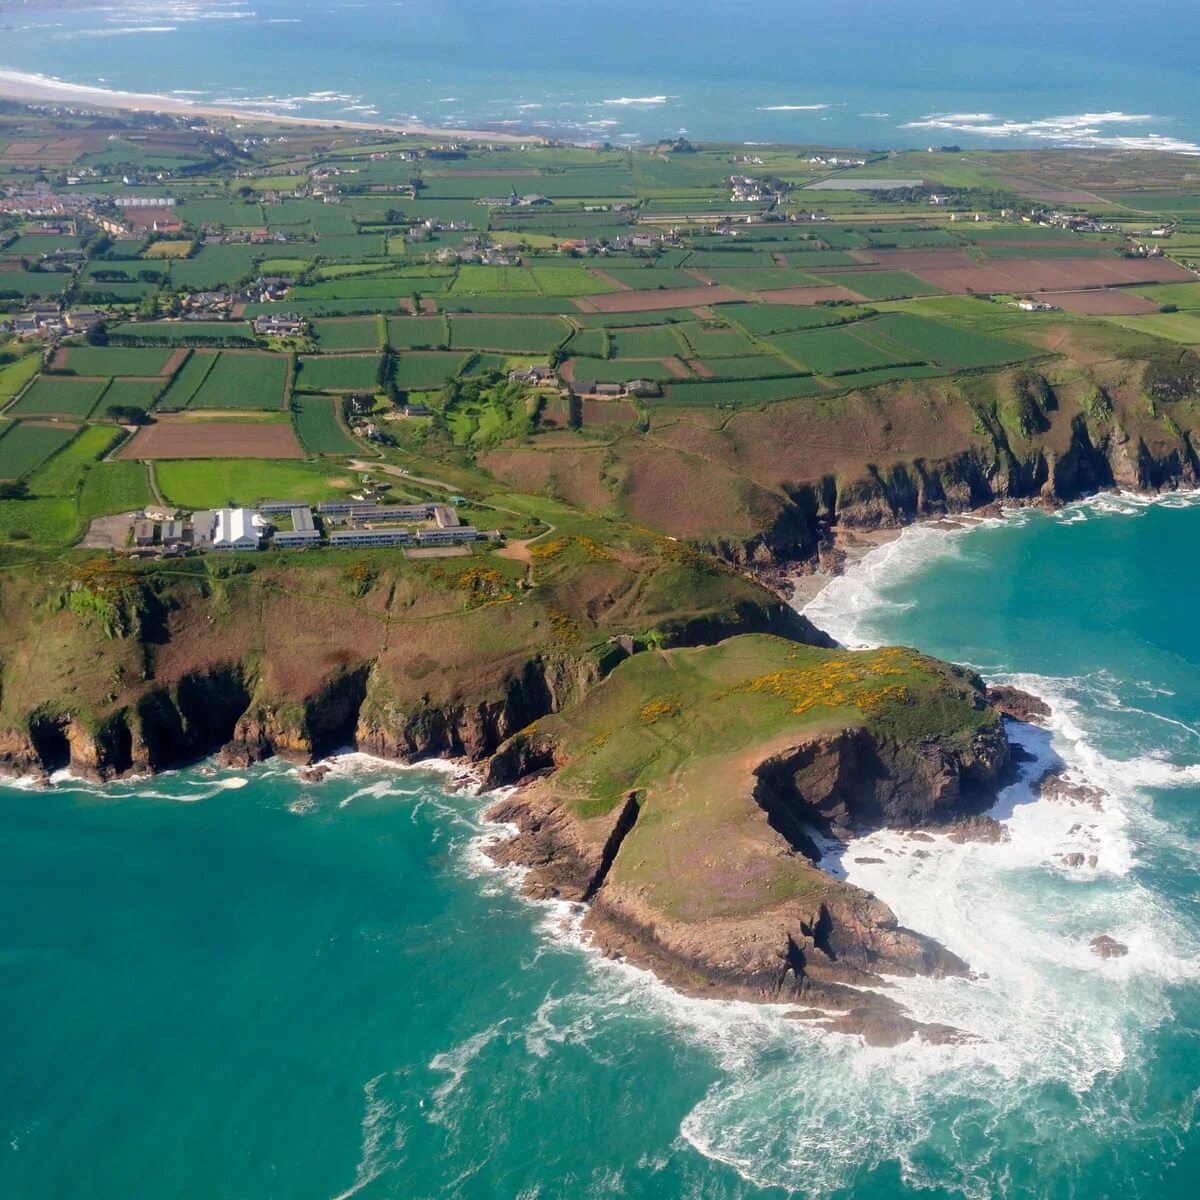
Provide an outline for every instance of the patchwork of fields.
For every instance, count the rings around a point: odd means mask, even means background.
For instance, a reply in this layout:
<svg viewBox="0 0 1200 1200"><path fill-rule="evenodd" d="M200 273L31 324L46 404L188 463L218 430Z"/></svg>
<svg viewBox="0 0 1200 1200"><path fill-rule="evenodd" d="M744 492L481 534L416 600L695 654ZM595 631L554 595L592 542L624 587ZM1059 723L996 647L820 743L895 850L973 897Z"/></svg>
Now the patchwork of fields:
<svg viewBox="0 0 1200 1200"><path fill-rule="evenodd" d="M346 145L327 159L338 182L325 197L290 163L237 175L204 163L205 174L178 179L178 235L92 243L87 225L53 234L29 220L0 228L0 311L55 297L106 308L107 331L67 336L45 364L37 350L0 341L0 478L29 488L24 532L66 539L87 515L145 504L155 477L163 494L178 503L221 503L231 495L284 494L321 499L345 455L401 462L414 453L464 469L495 444L533 446L550 431L568 447L572 429L604 427L603 439L742 419L741 410L799 401L793 412L835 412L865 388L992 371L1049 358L1058 344L1040 334L1050 320L1061 337L1148 338L1181 354L1200 344L1200 282L1187 264L1200 255L1200 209L1189 192L1073 194L1142 216L1160 202L1171 232L1148 252L1097 226L1086 232L1039 225L1024 203L1020 216L973 221L972 208L998 209L1003 188L1030 183L1022 175L977 194L991 176L946 155L880 157L871 170L927 173L953 196L952 213L932 210L923 195L898 199L836 186L807 187L829 170L784 147L755 150L772 182L761 200L730 199L730 174L751 167L727 148L663 154L547 147L484 152L410 159L408 145L374 154ZM252 320L267 314L299 316L309 325L286 336L257 336ZM188 162L187 156L149 157L134 139L117 139L129 163ZM566 454L545 477L568 492L573 460ZM639 381L636 398L575 387ZM111 196L134 187L113 177L93 184ZM1017 308L1026 297L1054 307L1054 315ZM624 484L624 464L604 478L615 496ZM327 146L305 143L313 163L326 163ZM0 543L16 528L0 509Z"/></svg>

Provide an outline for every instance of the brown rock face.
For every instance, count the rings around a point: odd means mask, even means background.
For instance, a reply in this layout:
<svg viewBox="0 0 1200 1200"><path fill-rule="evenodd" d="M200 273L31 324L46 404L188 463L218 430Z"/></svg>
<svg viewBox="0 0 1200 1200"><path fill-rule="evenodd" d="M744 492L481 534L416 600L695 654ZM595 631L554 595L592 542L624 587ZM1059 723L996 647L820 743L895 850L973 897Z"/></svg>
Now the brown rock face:
<svg viewBox="0 0 1200 1200"><path fill-rule="evenodd" d="M1108 935L1101 935L1091 940L1089 944L1095 954L1104 959L1126 956L1129 951L1126 945Z"/></svg>
<svg viewBox="0 0 1200 1200"><path fill-rule="evenodd" d="M1051 708L1038 697L1013 687L1000 685L987 688L986 696L989 704L1003 716L1025 723L1042 724L1051 717Z"/></svg>

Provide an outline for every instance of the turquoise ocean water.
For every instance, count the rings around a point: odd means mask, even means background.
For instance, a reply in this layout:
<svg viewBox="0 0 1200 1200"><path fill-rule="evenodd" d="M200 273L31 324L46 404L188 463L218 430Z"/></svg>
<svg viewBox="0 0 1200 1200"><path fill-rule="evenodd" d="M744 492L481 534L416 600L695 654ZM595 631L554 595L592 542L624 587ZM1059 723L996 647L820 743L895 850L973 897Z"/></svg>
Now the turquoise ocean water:
<svg viewBox="0 0 1200 1200"><path fill-rule="evenodd" d="M310 786L279 764L242 772L195 769L142 782L0 791L0 1196L100 1200L139 1198L625 1197L772 1200L777 1197L1180 1198L1194 1196L1200 1153L1194 1118L1200 1080L1200 889L1200 641L1194 598L1200 590L1200 503L1179 499L1151 505L1109 497L1050 516L1027 514L957 534L914 529L822 594L811 613L848 642L904 641L1038 691L1056 705L1052 732L1020 734L1032 754L1107 792L1101 811L1034 799L1021 783L1001 797L1007 844L962 846L877 834L844 857L851 878L877 891L907 923L941 938L979 973L975 980L905 982L899 993L917 1017L950 1022L978 1036L967 1046L875 1049L801 1028L764 1008L694 1003L578 947L569 908L529 904L480 857L482 799L453 791L445 776L347 758L328 781ZM1129 945L1127 958L1100 961L1086 945L1103 932Z"/></svg>
<svg viewBox="0 0 1200 1200"><path fill-rule="evenodd" d="M939 145L1165 145L1200 152L1200 93L1195 86L1195 54L1200 42L1200 9L1185 0L1144 0L1134 9L1118 0L1047 0L1035 5L983 5L951 0L731 0L719 5L662 0L336 0L122 0L40 3L0 0L0 67L87 84L301 115L555 133L580 139L651 140L685 131L697 138L740 142L767 140L884 147Z"/></svg>

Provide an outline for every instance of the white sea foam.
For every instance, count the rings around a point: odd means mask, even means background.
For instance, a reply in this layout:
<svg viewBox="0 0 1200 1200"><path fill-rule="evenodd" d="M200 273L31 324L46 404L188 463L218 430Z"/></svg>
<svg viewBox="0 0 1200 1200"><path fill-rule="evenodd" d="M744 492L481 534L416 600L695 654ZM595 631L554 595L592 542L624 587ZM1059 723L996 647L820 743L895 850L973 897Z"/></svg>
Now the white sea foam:
<svg viewBox="0 0 1200 1200"><path fill-rule="evenodd" d="M779 104L760 106L758 111L769 112L787 112L820 111L832 107L827 103L813 103L811 104Z"/></svg>
<svg viewBox="0 0 1200 1200"><path fill-rule="evenodd" d="M989 112L971 113L930 113L919 119L903 123L900 128L926 130L1000 139L1021 138L1040 140L1062 145L1152 150L1185 154L1200 154L1200 144L1160 133L1112 133L1110 127L1143 126L1160 119L1150 114L1131 114L1117 111L1065 115L1025 120L1006 119Z"/></svg>
<svg viewBox="0 0 1200 1200"><path fill-rule="evenodd" d="M669 97L665 95L655 95L657 96L633 97L623 97L606 99L602 102L606 105L617 106L655 106L665 104Z"/></svg>

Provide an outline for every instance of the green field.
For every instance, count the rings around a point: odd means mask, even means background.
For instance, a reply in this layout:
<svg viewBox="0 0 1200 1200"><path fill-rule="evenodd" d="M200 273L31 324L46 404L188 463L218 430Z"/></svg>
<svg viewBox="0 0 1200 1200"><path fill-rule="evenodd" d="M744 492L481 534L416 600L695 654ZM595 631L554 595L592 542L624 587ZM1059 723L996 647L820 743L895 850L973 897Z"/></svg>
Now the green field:
<svg viewBox="0 0 1200 1200"><path fill-rule="evenodd" d="M673 326L652 326L645 328L631 328L615 330L609 333L612 358L657 358L686 355L688 345L681 340Z"/></svg>
<svg viewBox="0 0 1200 1200"><path fill-rule="evenodd" d="M0 439L0 479L12 479L21 477L32 471L74 437L79 427L56 424L33 424L23 421L14 424Z"/></svg>
<svg viewBox="0 0 1200 1200"><path fill-rule="evenodd" d="M42 355L36 351L27 354L11 363L0 365L0 404L18 394L22 389L38 372L42 363Z"/></svg>
<svg viewBox="0 0 1200 1200"><path fill-rule="evenodd" d="M108 389L104 392L98 414L102 417L111 406L133 406L148 410L152 407L164 387L166 380L126 379L117 378L113 380Z"/></svg>
<svg viewBox="0 0 1200 1200"><path fill-rule="evenodd" d="M0 501L0 541L14 541L18 538L31 544L43 546L66 543L74 539L80 531L75 501L63 498L44 499Z"/></svg>
<svg viewBox="0 0 1200 1200"><path fill-rule="evenodd" d="M1170 284L1138 288L1137 293L1161 305L1173 304L1181 310L1200 309L1200 282L1190 283Z"/></svg>
<svg viewBox="0 0 1200 1200"><path fill-rule="evenodd" d="M688 407L739 407L823 393L824 389L812 378L801 376L791 376L786 378L757 380L693 382L687 381L669 384L666 403Z"/></svg>
<svg viewBox="0 0 1200 1200"><path fill-rule="evenodd" d="M331 499L345 494L331 483L327 468L315 463L253 459L227 459L223 460L175 460L159 462L156 466L156 476L160 490L171 503L187 508L207 508L223 506L231 502L249 504L265 499L287 498L314 503L324 499ZM335 475L346 486L351 481Z"/></svg>
<svg viewBox="0 0 1200 1200"><path fill-rule="evenodd" d="M396 387L402 391L434 390L439 388L450 378L454 378L464 369L467 360L464 355L451 353L430 353L426 354L401 354L398 359L395 379Z"/></svg>
<svg viewBox="0 0 1200 1200"><path fill-rule="evenodd" d="M287 361L281 356L255 353L222 351L189 403L192 408L214 408L281 409L285 402L284 394L287 375Z"/></svg>
<svg viewBox="0 0 1200 1200"><path fill-rule="evenodd" d="M923 357L918 354L907 355L898 347L891 351L882 348L859 336L855 326L811 330L782 335L770 339L772 344L800 366L819 374L835 374L891 365Z"/></svg>
<svg viewBox="0 0 1200 1200"><path fill-rule="evenodd" d="M704 357L724 357L748 355L757 353L757 349L753 341L740 330L721 325L696 323L681 326L680 330L695 356Z"/></svg>
<svg viewBox="0 0 1200 1200"><path fill-rule="evenodd" d="M370 350L380 348L380 322L374 318L350 318L346 319L326 319L313 322L313 333L318 344L323 351L346 350Z"/></svg>
<svg viewBox="0 0 1200 1200"><path fill-rule="evenodd" d="M757 354L738 357L705 359L704 363L716 378L729 379L758 379L793 375L797 374L795 368L776 355L768 354Z"/></svg>
<svg viewBox="0 0 1200 1200"><path fill-rule="evenodd" d="M764 336L843 323L861 310L839 306L812 306L761 304L734 304L721 306L721 314L734 322L753 336Z"/></svg>
<svg viewBox="0 0 1200 1200"><path fill-rule="evenodd" d="M1005 365L1031 356L1035 353L1031 347L1000 338L907 313L889 313L870 323L870 328L909 352L905 357L933 362L952 370Z"/></svg>
<svg viewBox="0 0 1200 1200"><path fill-rule="evenodd" d="M86 376L125 376L150 377L162 374L174 352L168 348L72 347L67 351L66 367L78 374Z"/></svg>
<svg viewBox="0 0 1200 1200"><path fill-rule="evenodd" d="M574 380L589 380L600 382L627 382L641 378L659 381L671 380L676 376L659 361L648 361L577 358L572 360Z"/></svg>
<svg viewBox="0 0 1200 1200"><path fill-rule="evenodd" d="M683 269L642 267L630 268L610 268L602 262L596 265L607 275L626 287L638 290L646 290L680 288L695 288L704 286L698 279Z"/></svg>
<svg viewBox="0 0 1200 1200"><path fill-rule="evenodd" d="M297 395L295 399L295 425L301 442L310 453L335 455L359 452L361 448L351 437L337 418L337 407L342 402L335 398L309 395Z"/></svg>
<svg viewBox="0 0 1200 1200"><path fill-rule="evenodd" d="M582 329L575 332L569 339L564 349L570 354L590 356L600 358L608 358L609 344L602 329Z"/></svg>
<svg viewBox="0 0 1200 1200"><path fill-rule="evenodd" d="M432 348L449 345L450 335L448 323L443 316L424 316L398 317L388 316L387 321L388 342L394 348L399 350L419 348Z"/></svg>
<svg viewBox="0 0 1200 1200"><path fill-rule="evenodd" d="M110 332L110 340L121 342L162 342L182 345L211 343L233 338L239 338L254 341L253 328L246 321L213 322L199 321L178 321L174 322L141 322L116 328Z"/></svg>
<svg viewBox="0 0 1200 1200"><path fill-rule="evenodd" d="M185 408L199 389L219 357L219 352L213 351L198 350L193 353L172 382L161 400L162 406L172 408Z"/></svg>
<svg viewBox="0 0 1200 1200"><path fill-rule="evenodd" d="M47 497L52 496L73 497L79 489L85 471L125 436L122 432L112 426L92 426L83 428L70 444L43 464L28 480L30 489L35 495Z"/></svg>
<svg viewBox="0 0 1200 1200"><path fill-rule="evenodd" d="M826 273L821 276L821 283L844 287L870 300L882 300L915 296L938 295L941 290L913 274L903 271L861 271L863 272Z"/></svg>
<svg viewBox="0 0 1200 1200"><path fill-rule="evenodd" d="M1181 311L1176 313L1127 316L1117 316L1106 318L1111 322L1122 327L1188 345L1200 345L1200 312L1192 311Z"/></svg>
<svg viewBox="0 0 1200 1200"><path fill-rule="evenodd" d="M89 520L94 516L136 510L154 502L144 465L138 462L117 461L95 464L85 473L78 501L80 516Z"/></svg>
<svg viewBox="0 0 1200 1200"><path fill-rule="evenodd" d="M303 356L299 359L295 388L307 391L347 391L372 392L376 389L380 358L375 354L360 355L325 355L317 357Z"/></svg>
<svg viewBox="0 0 1200 1200"><path fill-rule="evenodd" d="M462 265L449 292L454 295L476 293L534 292L538 289L532 274L520 267L513 266Z"/></svg>
<svg viewBox="0 0 1200 1200"><path fill-rule="evenodd" d="M582 266L543 266L533 265L530 271L533 280L539 291L548 296L584 296L614 291L613 285L600 279Z"/></svg>
<svg viewBox="0 0 1200 1200"><path fill-rule="evenodd" d="M492 350L509 353L547 354L564 342L571 330L566 322L556 317L538 317L470 316L456 314L450 318L451 332L451 346L455 348Z"/></svg>
<svg viewBox="0 0 1200 1200"><path fill-rule="evenodd" d="M748 292L797 287L820 286L825 282L822 278L788 266L760 269L705 269L704 274L721 285Z"/></svg>
<svg viewBox="0 0 1200 1200"><path fill-rule="evenodd" d="M9 410L9 415L20 416L62 415L85 418L95 406L108 385L108 380L86 380L43 375L37 379L15 404Z"/></svg>

